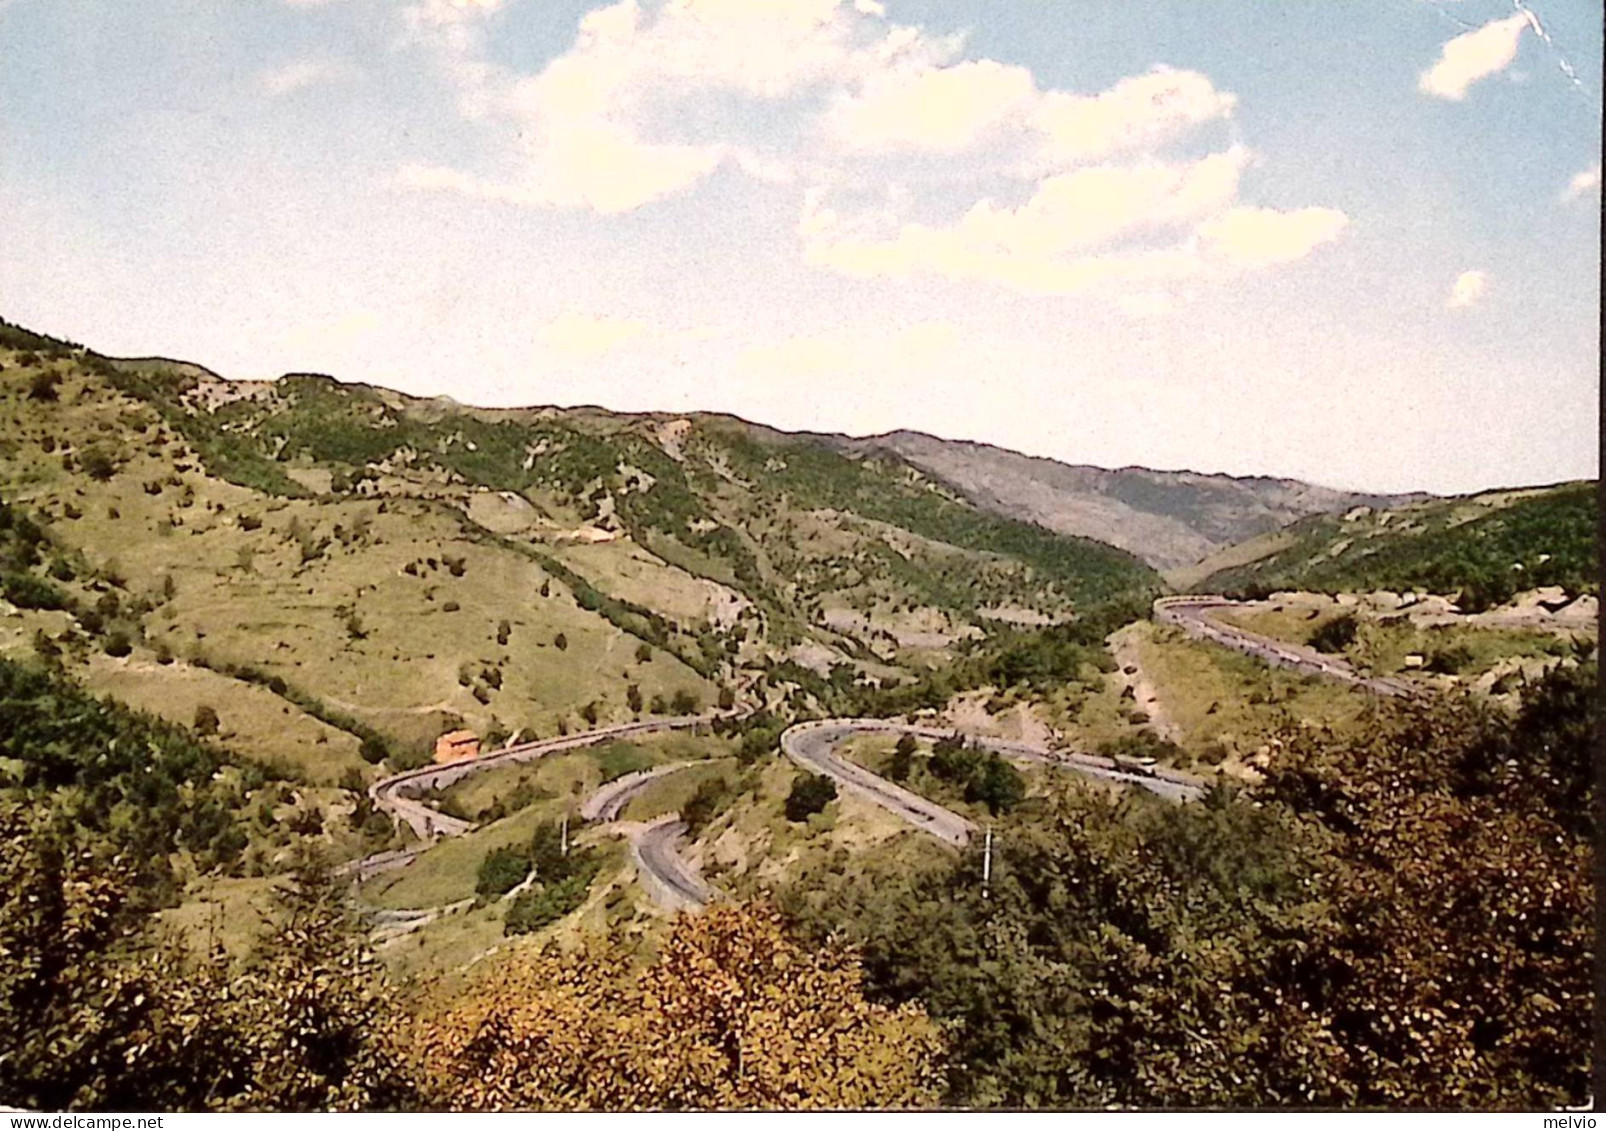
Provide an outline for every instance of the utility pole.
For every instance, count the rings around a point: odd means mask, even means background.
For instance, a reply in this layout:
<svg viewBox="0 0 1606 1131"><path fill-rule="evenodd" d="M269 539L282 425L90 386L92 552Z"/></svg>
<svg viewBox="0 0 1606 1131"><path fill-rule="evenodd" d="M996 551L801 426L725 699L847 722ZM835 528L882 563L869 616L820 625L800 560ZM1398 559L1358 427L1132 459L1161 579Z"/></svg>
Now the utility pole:
<svg viewBox="0 0 1606 1131"><path fill-rule="evenodd" d="M991 863L992 830L990 825L986 828L984 847L983 892L984 899L990 898L989 886L990 882Z"/></svg>

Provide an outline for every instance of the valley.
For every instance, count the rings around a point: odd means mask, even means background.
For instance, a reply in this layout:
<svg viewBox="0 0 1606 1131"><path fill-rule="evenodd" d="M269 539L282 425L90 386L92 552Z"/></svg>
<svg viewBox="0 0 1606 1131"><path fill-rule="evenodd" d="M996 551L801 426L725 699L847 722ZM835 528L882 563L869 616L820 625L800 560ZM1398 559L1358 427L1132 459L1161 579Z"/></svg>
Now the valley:
<svg viewBox="0 0 1606 1131"><path fill-rule="evenodd" d="M750 944L828 964L817 1001L850 1002L893 1049L912 1041L932 1075L904 1099L986 1106L1232 1102L1239 1068L1263 1090L1318 1061L1334 1102L1368 1102L1415 1063L1356 1021L1350 986L1378 995L1390 960L1438 971L1388 991L1388 1011L1467 1011L1446 986L1486 985L1496 1000L1540 976L1587 996L1583 871L1599 596L1591 482L1456 498L1363 495L1284 480L1084 468L907 432L862 439L787 433L713 413L626 415L588 408L480 409L307 375L234 383L182 362L117 359L0 323L0 724L0 779L16 890L68 890L71 859L135 859L106 922L137 924L179 969L214 951L246 969L273 969L302 892L322 891L320 946L367 954L391 1004L384 1049L409 1087L450 1087L405 1067L421 1049L499 1030L500 989L540 970L579 995L616 995L645 969L691 982L750 976L757 996L782 994L787 978L760 963L739 974L719 965ZM1502 967L1441 968L1435 941L1490 906L1533 908L1550 934ZM1577 1081L1582 1029L1557 1022L1540 1040L1558 1067L1531 1077L1528 1095L1559 1095ZM1205 1057L1197 1075L1165 1079L1164 1059L1196 1044L1194 1025L1258 1050L1253 1067ZM1364 895L1399 849L1396 810L1423 836L1381 905ZM1524 878L1464 863L1457 830L1477 826L1492 869L1520 858ZM1415 900L1418 937L1403 937L1389 912ZM1477 1051L1490 1071L1513 1071L1502 1044ZM1265 1015L1282 1025L1280 1052L1258 1044ZM92 961L144 969L108 941ZM1133 1050L1119 1066L1092 1051L1124 1042ZM1434 902L1447 875L1463 902Z"/></svg>

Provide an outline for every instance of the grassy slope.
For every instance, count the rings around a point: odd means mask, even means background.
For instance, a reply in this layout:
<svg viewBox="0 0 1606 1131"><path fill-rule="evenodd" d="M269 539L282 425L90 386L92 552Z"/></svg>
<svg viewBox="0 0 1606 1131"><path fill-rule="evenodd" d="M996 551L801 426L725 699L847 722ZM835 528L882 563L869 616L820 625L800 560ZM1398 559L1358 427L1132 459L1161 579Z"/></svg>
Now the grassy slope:
<svg viewBox="0 0 1606 1131"><path fill-rule="evenodd" d="M1442 593L1465 592L1475 605L1496 604L1523 590L1550 584L1576 594L1597 589L1596 484L1584 482L1517 492L1493 492L1465 498L1433 501L1393 511L1365 513L1352 519L1328 516L1300 521L1262 544L1267 552L1254 560L1224 558L1220 568L1194 580L1193 589L1203 592L1248 593L1297 588L1325 592L1416 589Z"/></svg>

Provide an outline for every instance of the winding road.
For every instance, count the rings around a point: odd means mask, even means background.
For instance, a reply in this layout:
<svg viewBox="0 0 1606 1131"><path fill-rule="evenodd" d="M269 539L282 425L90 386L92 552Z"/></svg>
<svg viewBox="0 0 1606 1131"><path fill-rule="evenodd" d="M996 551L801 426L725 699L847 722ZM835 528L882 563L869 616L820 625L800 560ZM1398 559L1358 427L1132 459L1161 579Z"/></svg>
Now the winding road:
<svg viewBox="0 0 1606 1131"><path fill-rule="evenodd" d="M716 721L721 715L684 716L609 726L573 735L552 738L516 745L474 759L444 764L432 764L396 774L370 785L368 792L376 807L407 823L418 838L428 841L437 836L460 836L474 828L473 823L446 815L418 800L419 795L447 787L470 776L495 767L533 761L549 755L585 748L599 743L648 734L690 729Z"/></svg>
<svg viewBox="0 0 1606 1131"><path fill-rule="evenodd" d="M1272 665L1345 683L1379 696L1395 698L1414 698L1420 691L1404 680L1392 677L1368 677L1359 673L1343 658L1322 653L1308 646L1290 643L1252 632L1215 618L1212 613L1222 610L1248 607L1245 603L1214 596L1184 596L1158 599L1154 605L1155 621L1177 626L1189 636L1214 642Z"/></svg>
<svg viewBox="0 0 1606 1131"><path fill-rule="evenodd" d="M955 737L953 730L870 719L837 719L797 724L781 734L781 748L788 757L810 771L827 776L843 788L882 807L916 827L956 847L963 847L976 829L973 822L924 797L887 780L836 753L838 746L859 735L907 735L932 741ZM1063 768L1101 779L1134 785L1177 803L1202 797L1206 782L1168 769L1134 770L1102 757L1064 752L1025 743L979 735L964 735L965 740L1009 759Z"/></svg>
<svg viewBox="0 0 1606 1131"><path fill-rule="evenodd" d="M497 766L521 763L618 739L695 728L732 715L678 717L616 725L577 734L511 746L476 759L404 771L373 784L368 791L377 808L406 823L425 844L376 854L342 869L359 880L407 865L437 837L464 835L474 824L442 813L423 802L420 796ZM834 719L796 724L780 735L781 750L798 765L832 779L839 787L866 799L947 844L963 848L977 827L969 819L874 773L837 753L842 744L859 735L908 735L931 741L958 736L955 730L872 719ZM609 822L627 836L644 884L657 902L673 910L700 908L716 895L675 851L686 827L674 813L641 824L618 821L627 803L661 777L714 760L669 764L625 776L602 787L581 805L585 820ZM1418 692L1402 679L1363 676L1343 659L1267 637L1216 619L1211 613L1243 605L1219 596L1164 597L1154 604L1155 619L1274 665L1339 681L1377 695L1402 698ZM1009 759L1063 768L1094 778L1136 786L1176 803L1198 799L1208 786L1202 779L1163 768L1138 768L1106 758L969 733L966 740Z"/></svg>

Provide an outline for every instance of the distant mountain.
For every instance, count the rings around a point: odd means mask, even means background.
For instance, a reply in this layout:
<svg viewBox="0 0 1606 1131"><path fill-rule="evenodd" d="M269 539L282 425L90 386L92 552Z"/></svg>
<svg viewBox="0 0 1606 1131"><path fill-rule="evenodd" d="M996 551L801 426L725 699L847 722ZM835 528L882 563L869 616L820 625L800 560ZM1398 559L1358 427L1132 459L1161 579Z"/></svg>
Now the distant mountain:
<svg viewBox="0 0 1606 1131"><path fill-rule="evenodd" d="M975 442L945 440L914 431L898 431L861 439L825 437L841 450L858 455L890 453L951 486L975 505L1001 515L1037 524L1057 532L1101 541L1129 551L1162 571L1188 566L1229 547L1311 515L1342 512L1359 505L1386 508L1424 499L1425 495L1375 495L1333 489L1291 479L1246 477L1129 467L1116 470L1061 463Z"/></svg>

